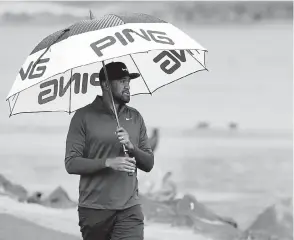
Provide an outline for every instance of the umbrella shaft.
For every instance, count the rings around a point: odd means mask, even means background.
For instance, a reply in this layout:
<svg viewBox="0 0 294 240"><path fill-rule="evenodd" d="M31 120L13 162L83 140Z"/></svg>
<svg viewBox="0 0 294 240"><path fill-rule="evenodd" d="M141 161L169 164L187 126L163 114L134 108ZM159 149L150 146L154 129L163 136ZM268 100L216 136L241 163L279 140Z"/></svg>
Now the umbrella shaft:
<svg viewBox="0 0 294 240"><path fill-rule="evenodd" d="M103 67L104 72L107 84L109 87L109 92L113 108L113 109L115 116L117 124L117 127L120 127L120 124L118 118L117 111L115 106L112 92L110 83L109 81L107 72L104 61L102 61ZM123 149L126 156L128 156L128 152L125 146L126 145L123 145Z"/></svg>
<svg viewBox="0 0 294 240"><path fill-rule="evenodd" d="M116 120L117 122L117 126L120 127L120 126L118 118L117 111L115 106L112 92L110 83L109 81L107 72L104 61L102 61L103 67L104 72L107 84L109 87L109 92L113 108L115 115Z"/></svg>

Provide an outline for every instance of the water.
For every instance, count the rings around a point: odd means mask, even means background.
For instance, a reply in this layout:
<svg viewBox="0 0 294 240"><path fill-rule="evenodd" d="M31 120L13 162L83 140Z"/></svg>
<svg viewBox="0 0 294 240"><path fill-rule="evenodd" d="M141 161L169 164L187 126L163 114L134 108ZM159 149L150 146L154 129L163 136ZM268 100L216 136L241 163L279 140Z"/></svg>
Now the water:
<svg viewBox="0 0 294 240"><path fill-rule="evenodd" d="M293 172L292 157L292 139L290 134L283 135L260 133L250 136L243 137L242 132L232 134L232 135L200 132L194 136L188 136L162 131L160 140L156 155L155 167L151 173L140 173L139 177L141 189L143 193L147 183L151 181L159 185L162 175L167 171L172 171L180 194L191 193L195 195L198 200L205 202L214 210L220 214L234 217L242 226L247 226L253 218L269 204L273 203L281 197L291 197L293 188L292 181ZM77 199L78 180L77 176L67 174L64 167L64 151L66 132L66 127L63 132L44 135L39 133L11 134L5 136L6 141L2 141L3 150L1 154L1 172L11 180L20 183L32 191L40 190L48 193L60 185L66 189L72 198Z"/></svg>

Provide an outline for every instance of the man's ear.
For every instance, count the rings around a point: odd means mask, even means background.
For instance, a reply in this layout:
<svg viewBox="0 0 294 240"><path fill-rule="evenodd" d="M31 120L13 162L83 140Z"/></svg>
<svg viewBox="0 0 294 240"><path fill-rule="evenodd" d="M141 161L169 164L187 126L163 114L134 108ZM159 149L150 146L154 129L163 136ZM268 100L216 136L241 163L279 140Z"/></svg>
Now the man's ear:
<svg viewBox="0 0 294 240"><path fill-rule="evenodd" d="M102 88L106 90L109 90L109 85L107 81L101 81L100 83Z"/></svg>

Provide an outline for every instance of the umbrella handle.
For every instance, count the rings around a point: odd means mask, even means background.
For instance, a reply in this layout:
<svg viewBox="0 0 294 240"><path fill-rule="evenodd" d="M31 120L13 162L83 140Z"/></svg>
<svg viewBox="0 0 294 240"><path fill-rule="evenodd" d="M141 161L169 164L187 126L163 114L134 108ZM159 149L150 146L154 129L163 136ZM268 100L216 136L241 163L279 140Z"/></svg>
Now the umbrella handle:
<svg viewBox="0 0 294 240"><path fill-rule="evenodd" d="M109 94L110 94L112 104L115 115L116 123L117 121L117 127L120 127L119 119L118 118L117 111L115 106L112 92L110 83L109 82L107 71L105 66L105 62L103 61L102 60L103 68L106 80L107 83L110 88ZM123 146L123 150L126 157L129 157L128 151L125 146L126 145L121 145ZM134 174L132 173L128 173L129 176L131 176Z"/></svg>

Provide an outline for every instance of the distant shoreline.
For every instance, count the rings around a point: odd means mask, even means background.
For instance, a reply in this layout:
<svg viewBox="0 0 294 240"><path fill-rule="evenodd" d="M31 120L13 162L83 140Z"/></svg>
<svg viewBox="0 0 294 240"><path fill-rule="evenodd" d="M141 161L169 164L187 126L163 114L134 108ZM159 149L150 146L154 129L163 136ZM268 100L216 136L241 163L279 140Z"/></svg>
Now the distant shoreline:
<svg viewBox="0 0 294 240"><path fill-rule="evenodd" d="M221 137L244 138L248 138L252 137L261 138L276 139L274 138L292 139L293 135L293 130L289 129L243 129L229 130L226 126L222 127L213 127L206 129L202 129L194 128L190 126L184 126L180 128L176 127L174 128L170 127L160 128L159 129L162 135L180 137L214 137L218 138ZM14 125L6 124L1 126L0 130L0 134L41 134L39 133L51 135L62 134L66 134L68 129L67 124L66 126L60 125L61 126L31 125ZM154 127L150 126L147 128L151 131Z"/></svg>
<svg viewBox="0 0 294 240"><path fill-rule="evenodd" d="M175 22L191 23L199 25L212 25L216 26L221 25L243 25L260 23L270 21L282 21L293 22L293 2L244 2L240 1L226 2L200 2L200 1L180 3L176 2L159 2L151 6L144 2L140 2L122 3L98 3L81 5L70 4L66 5L59 3L45 3L39 4L28 3L28 6L34 8L36 5L36 11L18 10L8 10L10 5L6 5L6 10L0 12L0 25L22 25L26 24L41 25L45 25L70 24L82 20L87 19L90 8L98 18L108 13L129 11L131 5L133 12L141 12L144 8L144 13L156 16L170 22L177 21ZM49 9L52 5L52 10Z"/></svg>

